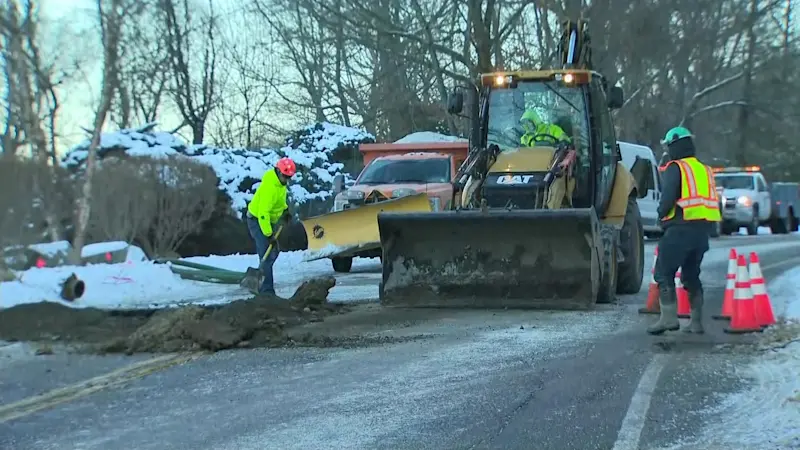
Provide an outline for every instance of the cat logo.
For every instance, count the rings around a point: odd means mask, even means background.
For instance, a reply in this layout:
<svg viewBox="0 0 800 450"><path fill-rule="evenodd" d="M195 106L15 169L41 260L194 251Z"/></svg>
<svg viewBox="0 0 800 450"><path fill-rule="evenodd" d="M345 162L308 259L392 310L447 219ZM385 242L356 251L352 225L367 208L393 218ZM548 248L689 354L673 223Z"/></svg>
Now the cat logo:
<svg viewBox="0 0 800 450"><path fill-rule="evenodd" d="M503 176L499 176L497 182L502 185L508 185L527 184L533 179L534 175L505 175Z"/></svg>

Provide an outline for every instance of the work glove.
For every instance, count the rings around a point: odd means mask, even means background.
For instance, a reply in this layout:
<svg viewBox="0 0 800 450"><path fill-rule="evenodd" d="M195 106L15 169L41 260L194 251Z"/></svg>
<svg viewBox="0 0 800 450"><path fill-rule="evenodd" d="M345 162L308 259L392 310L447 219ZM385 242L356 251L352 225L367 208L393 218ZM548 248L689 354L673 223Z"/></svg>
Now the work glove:
<svg viewBox="0 0 800 450"><path fill-rule="evenodd" d="M290 223L293 217L291 213L290 213L288 209L285 209L280 218L280 221L286 224Z"/></svg>
<svg viewBox="0 0 800 450"><path fill-rule="evenodd" d="M267 245L272 247L273 250L277 248L277 239L276 241L275 236L274 234L267 237Z"/></svg>

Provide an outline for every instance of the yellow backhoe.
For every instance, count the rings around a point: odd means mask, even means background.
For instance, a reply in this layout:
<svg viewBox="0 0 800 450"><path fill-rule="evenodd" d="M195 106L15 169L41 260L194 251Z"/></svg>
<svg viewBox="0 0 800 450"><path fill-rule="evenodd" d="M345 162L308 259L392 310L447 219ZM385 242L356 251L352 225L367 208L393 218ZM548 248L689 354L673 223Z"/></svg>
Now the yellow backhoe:
<svg viewBox="0 0 800 450"><path fill-rule="evenodd" d="M384 306L579 309L613 301L616 293L634 294L641 289L643 273L643 231L636 199L645 192L630 172L622 165L611 110L623 106L622 89L612 85L591 67L589 38L584 21L565 21L559 49L563 66L558 69L480 74L470 96L470 151L455 180L454 210L438 212L379 212L378 224L383 255L380 297ZM459 115L464 108L464 90L456 90L448 101L448 112Z"/></svg>

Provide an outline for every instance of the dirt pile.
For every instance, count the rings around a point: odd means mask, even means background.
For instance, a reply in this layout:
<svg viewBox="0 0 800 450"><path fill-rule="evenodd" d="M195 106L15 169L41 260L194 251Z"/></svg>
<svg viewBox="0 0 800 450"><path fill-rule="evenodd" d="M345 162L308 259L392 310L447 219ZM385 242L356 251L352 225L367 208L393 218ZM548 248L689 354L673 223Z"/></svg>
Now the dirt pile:
<svg viewBox="0 0 800 450"><path fill-rule="evenodd" d="M214 351L237 347L300 345L316 345L312 338L307 342L290 337L287 331L294 326L323 321L325 317L346 312L345 306L327 303L328 293L335 284L334 277L322 277L305 281L290 299L261 296L216 307L188 306L170 309L143 311L108 311L91 308L76 309L53 303L41 303L18 306L0 311L0 340L61 341L78 344L89 344L81 347L102 352L168 352L204 349Z"/></svg>

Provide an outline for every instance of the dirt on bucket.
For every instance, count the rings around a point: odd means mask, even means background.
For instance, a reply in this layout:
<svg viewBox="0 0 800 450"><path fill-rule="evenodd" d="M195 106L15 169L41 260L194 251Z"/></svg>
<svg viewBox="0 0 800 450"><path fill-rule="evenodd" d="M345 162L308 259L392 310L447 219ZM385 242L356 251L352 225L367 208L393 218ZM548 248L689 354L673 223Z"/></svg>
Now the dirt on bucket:
<svg viewBox="0 0 800 450"><path fill-rule="evenodd" d="M84 350L107 353L168 352L191 350L218 350L240 347L266 347L292 345L314 345L314 342L302 342L286 333L291 327L322 321L328 316L348 312L347 306L327 303L328 292L337 283L332 276L311 279L304 282L289 300L271 296L258 296L251 299L237 301L221 306L187 306L157 310L110 311L93 308L72 308L56 303L48 302L20 305L0 311L0 339L10 341L58 341L75 345Z"/></svg>

